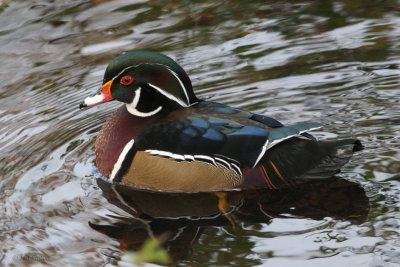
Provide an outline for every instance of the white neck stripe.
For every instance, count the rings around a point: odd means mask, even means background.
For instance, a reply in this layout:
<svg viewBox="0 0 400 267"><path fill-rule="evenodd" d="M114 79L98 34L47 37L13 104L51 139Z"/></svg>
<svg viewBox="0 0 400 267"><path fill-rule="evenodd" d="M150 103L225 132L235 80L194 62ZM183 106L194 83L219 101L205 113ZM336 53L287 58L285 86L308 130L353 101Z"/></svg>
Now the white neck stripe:
<svg viewBox="0 0 400 267"><path fill-rule="evenodd" d="M146 112L141 112L136 109L132 109L128 104L127 106L127 110L133 115L140 117L148 117L154 115L159 112L162 108L162 106L160 106L156 109L152 111L145 113Z"/></svg>
<svg viewBox="0 0 400 267"><path fill-rule="evenodd" d="M130 104L126 104L126 105L128 112L132 114L133 115L140 117L148 117L153 115L159 112L162 108L162 106L160 106L154 110L149 112L141 112L137 110L137 106L139 102L141 93L141 87L140 87L135 91L135 95L133 100Z"/></svg>

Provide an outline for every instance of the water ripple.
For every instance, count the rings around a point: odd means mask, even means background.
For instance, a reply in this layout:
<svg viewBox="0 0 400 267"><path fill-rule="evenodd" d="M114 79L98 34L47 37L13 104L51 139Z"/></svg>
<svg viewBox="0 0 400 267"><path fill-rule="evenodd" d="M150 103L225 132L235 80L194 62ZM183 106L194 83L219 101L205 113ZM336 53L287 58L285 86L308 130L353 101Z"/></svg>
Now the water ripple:
<svg viewBox="0 0 400 267"><path fill-rule="evenodd" d="M360 183L365 190L371 206L366 223L356 224L331 218L313 219L287 214L259 223L241 223L234 232L229 226L204 227L193 242L191 256L176 264L196 265L201 264L253 266L259 265L284 266L303 265L305 261L311 266L351 264L355 266L397 266L400 262L399 164L400 152L399 36L400 22L396 1L385 1L378 5L372 1L301 2L289 1L272 3L263 1L201 2L197 3L152 1L61 1L51 2L38 0L33 3L25 1L0 1L0 56L2 60L0 98L0 261L2 265L31 265L46 264L59 266L119 264L125 246L119 240L99 233L88 226L88 222L113 225L119 222L116 217L130 217L127 213L106 201L94 179L94 140L100 126L119 103L110 103L82 111L78 109L79 102L99 88L105 68L110 60L122 52L130 50L149 50L163 52L177 60L189 72L198 96L273 116L287 124L305 121L316 121L324 123L324 128L314 133L319 139L358 137L366 147L343 170L342 177Z"/></svg>

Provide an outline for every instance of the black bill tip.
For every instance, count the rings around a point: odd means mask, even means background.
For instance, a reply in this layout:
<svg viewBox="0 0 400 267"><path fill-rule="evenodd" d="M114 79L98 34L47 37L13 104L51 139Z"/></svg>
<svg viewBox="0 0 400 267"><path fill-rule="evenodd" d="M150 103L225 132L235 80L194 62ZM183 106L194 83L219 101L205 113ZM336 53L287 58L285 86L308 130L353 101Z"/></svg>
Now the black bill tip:
<svg viewBox="0 0 400 267"><path fill-rule="evenodd" d="M82 101L79 105L79 109L81 109L87 107L87 105L83 102Z"/></svg>

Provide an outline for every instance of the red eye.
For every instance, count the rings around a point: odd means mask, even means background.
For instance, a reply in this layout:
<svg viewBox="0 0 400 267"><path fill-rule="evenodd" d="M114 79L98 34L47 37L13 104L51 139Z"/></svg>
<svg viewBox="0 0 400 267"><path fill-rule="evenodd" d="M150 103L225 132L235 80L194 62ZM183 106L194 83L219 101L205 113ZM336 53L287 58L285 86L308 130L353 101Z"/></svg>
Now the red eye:
<svg viewBox="0 0 400 267"><path fill-rule="evenodd" d="M120 79L120 83L124 85L128 85L132 84L133 80L133 77L128 75L125 76L124 76Z"/></svg>

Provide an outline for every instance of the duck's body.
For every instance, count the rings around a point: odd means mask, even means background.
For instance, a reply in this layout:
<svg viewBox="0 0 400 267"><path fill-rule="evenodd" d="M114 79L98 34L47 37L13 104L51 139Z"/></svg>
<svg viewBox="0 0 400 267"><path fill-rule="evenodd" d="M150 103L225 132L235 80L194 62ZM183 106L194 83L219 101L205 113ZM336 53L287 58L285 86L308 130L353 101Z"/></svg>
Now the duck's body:
<svg viewBox="0 0 400 267"><path fill-rule="evenodd" d="M115 98L127 104L118 109L107 119L96 140L96 164L101 174L113 182L136 186L152 190L187 192L192 192L267 187L273 189L295 182L298 178L323 178L332 176L348 161L353 152L363 148L358 140L352 139L337 141L318 141L306 132L321 126L315 123L305 123L286 127L274 119L217 103L199 100L193 93L190 81L183 69L168 57L159 54L147 52L131 52L117 58L109 66L106 71L102 93L85 100L84 107L106 102Z"/></svg>

